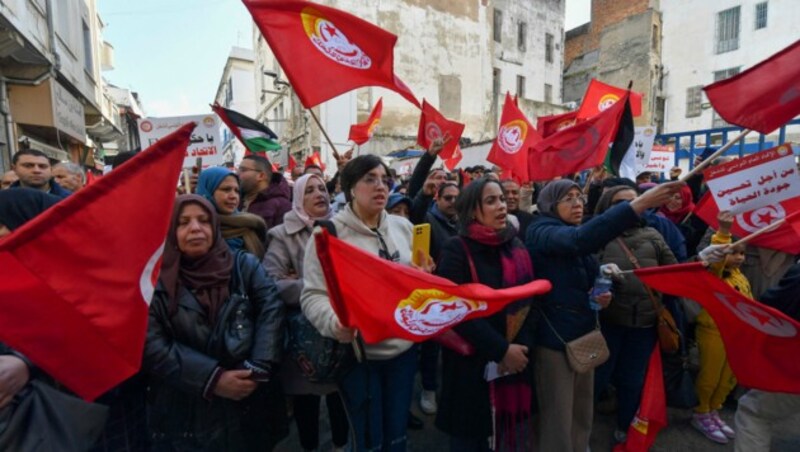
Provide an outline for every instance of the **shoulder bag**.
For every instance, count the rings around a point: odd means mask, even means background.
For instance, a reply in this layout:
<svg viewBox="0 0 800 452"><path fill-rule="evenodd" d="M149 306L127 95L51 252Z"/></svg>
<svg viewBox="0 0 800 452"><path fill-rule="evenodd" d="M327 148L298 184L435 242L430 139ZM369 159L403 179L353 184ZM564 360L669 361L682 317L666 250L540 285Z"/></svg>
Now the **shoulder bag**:
<svg viewBox="0 0 800 452"><path fill-rule="evenodd" d="M596 320L596 328L590 332L579 337L569 342L563 340L544 313L541 314L543 318L560 342L564 344L568 362L573 371L580 374L585 373L601 365L608 360L610 353L605 340L600 330L599 315L595 312Z"/></svg>

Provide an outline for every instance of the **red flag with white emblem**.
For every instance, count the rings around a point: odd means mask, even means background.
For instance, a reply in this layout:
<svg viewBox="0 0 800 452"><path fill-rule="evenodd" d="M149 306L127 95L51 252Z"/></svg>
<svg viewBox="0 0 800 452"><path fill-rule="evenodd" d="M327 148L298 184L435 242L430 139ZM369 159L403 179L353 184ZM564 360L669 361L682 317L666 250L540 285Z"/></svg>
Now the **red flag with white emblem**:
<svg viewBox="0 0 800 452"><path fill-rule="evenodd" d="M531 180L528 173L529 163L529 149L541 142L542 137L516 105L513 98L507 92L497 136L486 160L506 169L513 171L523 182Z"/></svg>
<svg viewBox="0 0 800 452"><path fill-rule="evenodd" d="M331 303L341 323L345 326L357 329L366 343L376 343L389 338L399 338L417 342L421 342L441 333L462 321L492 315L512 302L548 292L552 285L548 280L535 280L523 285L496 290L482 284L474 283L458 285L444 278L429 274L382 258L342 241L323 230L315 235L315 246L321 264Z"/></svg>
<svg viewBox="0 0 800 452"><path fill-rule="evenodd" d="M627 438L625 442L614 446L613 452L647 452L655 442L658 432L667 425L667 411L662 360L660 346L656 344L650 357L639 407L627 431Z"/></svg>
<svg viewBox="0 0 800 452"><path fill-rule="evenodd" d="M529 151L528 162L528 179L535 181L544 181L590 168L603 164L609 149L609 145L615 137L625 109L626 97L598 115L555 133L539 142Z"/></svg>
<svg viewBox="0 0 800 452"><path fill-rule="evenodd" d="M67 198L15 231L0 242L0 340L27 356L34 364L57 381L87 400L92 400L139 371L147 325L148 307L153 294L174 202L176 186L194 123L190 123L164 138L117 169Z"/></svg>
<svg viewBox="0 0 800 452"><path fill-rule="evenodd" d="M444 138L445 135L449 135L449 139L438 156L447 163L447 161L454 159L459 142L464 130L465 125L454 121L449 120L424 99L419 124L417 142L423 149L428 149L433 141L440 138ZM456 160L453 169L458 162ZM459 162L462 157L458 157Z"/></svg>
<svg viewBox="0 0 800 452"><path fill-rule="evenodd" d="M742 238L782 219L794 212L800 211L800 196L736 215L730 231L735 237ZM790 224L783 223L774 229L756 237L748 242L754 246L778 250L791 254L800 254L800 240ZM696 205L694 214L714 229L718 229L717 216L720 210L710 193L706 193Z"/></svg>
<svg viewBox="0 0 800 452"><path fill-rule="evenodd" d="M381 119L382 113L382 98L380 98L373 108L366 122L351 125L348 139L359 145L366 143L371 138Z"/></svg>
<svg viewBox="0 0 800 452"><path fill-rule="evenodd" d="M307 109L357 88L367 86L379 86L395 91L418 107L419 103L408 87L394 73L394 47L398 37L360 18L340 10L312 2L292 0L243 0L257 25L284 71L300 101Z"/></svg>
<svg viewBox="0 0 800 452"><path fill-rule="evenodd" d="M717 112L725 121L766 134L771 132L800 114L800 43L800 39L788 47L744 72L732 77L712 84L703 88L709 101Z"/></svg>
<svg viewBox="0 0 800 452"><path fill-rule="evenodd" d="M604 111L622 99L628 90L620 88L592 79L587 89L580 107L577 111L577 119L581 120L590 118ZM631 91L630 98L631 111L634 117L640 116L642 107L642 94Z"/></svg>
<svg viewBox="0 0 800 452"><path fill-rule="evenodd" d="M800 351L800 323L774 308L762 304L743 295L719 278L707 271L701 262L684 264L633 270L641 281L657 291L696 300L707 310L717 325L728 353L727 358L734 374L742 386L773 392L800 393L800 360L796 359Z"/></svg>
<svg viewBox="0 0 800 452"><path fill-rule="evenodd" d="M454 151L451 157L443 161L446 168L450 171L454 171L459 162L462 160L463 156L460 146L456 146Z"/></svg>
<svg viewBox="0 0 800 452"><path fill-rule="evenodd" d="M547 137L559 131L575 125L577 122L577 110L560 114L537 117L537 129L543 137Z"/></svg>

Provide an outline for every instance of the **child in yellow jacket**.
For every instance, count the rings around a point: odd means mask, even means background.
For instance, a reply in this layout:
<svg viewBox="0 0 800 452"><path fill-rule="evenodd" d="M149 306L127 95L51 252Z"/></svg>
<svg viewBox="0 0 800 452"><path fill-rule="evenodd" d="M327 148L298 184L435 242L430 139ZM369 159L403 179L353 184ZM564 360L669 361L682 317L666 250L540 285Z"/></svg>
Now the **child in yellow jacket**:
<svg viewBox="0 0 800 452"><path fill-rule="evenodd" d="M727 443L736 436L734 430L719 417L718 411L729 394L736 385L736 379L730 368L721 336L716 324L705 309L697 316L696 337L700 358L700 370L695 383L698 401L692 421L693 426L711 440L723 444ZM747 297L752 298L750 283L740 269L745 259L745 245L741 244L729 249L725 260L710 265L710 270L725 281L729 285ZM712 237L712 245L730 244L732 240L730 229L734 216L725 210L718 215L719 229Z"/></svg>

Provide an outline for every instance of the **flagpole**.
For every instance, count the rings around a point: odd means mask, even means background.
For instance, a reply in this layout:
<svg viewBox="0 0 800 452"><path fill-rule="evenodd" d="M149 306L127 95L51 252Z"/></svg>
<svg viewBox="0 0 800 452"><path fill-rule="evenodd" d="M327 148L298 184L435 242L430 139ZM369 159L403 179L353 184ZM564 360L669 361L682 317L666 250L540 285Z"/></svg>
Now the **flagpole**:
<svg viewBox="0 0 800 452"><path fill-rule="evenodd" d="M785 223L788 218L785 217L776 221L764 227L737 241L730 244L731 247L738 245L745 244L754 239L768 232L770 232Z"/></svg>
<svg viewBox="0 0 800 452"><path fill-rule="evenodd" d="M313 109L314 108L308 108L307 110L311 115L314 120L324 136L326 140L332 149L334 157L337 161L340 157L335 145L329 136L326 130L322 125L319 119Z"/></svg>
<svg viewBox="0 0 800 452"><path fill-rule="evenodd" d="M691 177L695 175L709 165L710 165L713 160L727 151L735 144L751 132L751 129L743 129L737 136L728 142L718 150L708 157L691 171L679 180L685 182Z"/></svg>

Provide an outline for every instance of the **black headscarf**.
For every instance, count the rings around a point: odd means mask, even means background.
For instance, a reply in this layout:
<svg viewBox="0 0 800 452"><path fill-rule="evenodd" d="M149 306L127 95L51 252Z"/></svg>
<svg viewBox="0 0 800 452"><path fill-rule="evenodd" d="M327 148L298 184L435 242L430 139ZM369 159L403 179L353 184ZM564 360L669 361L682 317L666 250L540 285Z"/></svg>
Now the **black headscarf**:
<svg viewBox="0 0 800 452"><path fill-rule="evenodd" d="M61 198L36 189L26 188L13 188L0 191L0 223L12 231L20 227L40 214L50 207L56 204Z"/></svg>
<svg viewBox="0 0 800 452"><path fill-rule="evenodd" d="M199 195L181 195L176 198L172 218L165 245L160 278L170 296L170 310L174 313L177 308L177 296L179 287L183 286L192 291L200 304L207 310L211 325L215 324L218 312L229 296L229 283L233 266L233 257L228 246L221 236L219 217L211 203ZM177 232L179 216L187 204L198 204L208 213L213 230L213 241L210 249L205 255L193 258L184 255L178 247Z"/></svg>

